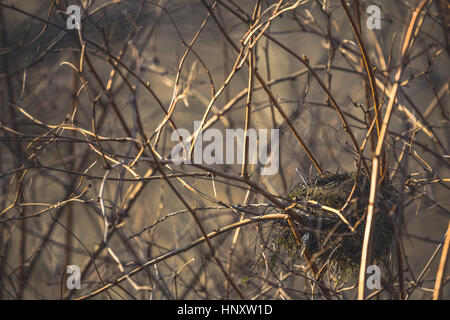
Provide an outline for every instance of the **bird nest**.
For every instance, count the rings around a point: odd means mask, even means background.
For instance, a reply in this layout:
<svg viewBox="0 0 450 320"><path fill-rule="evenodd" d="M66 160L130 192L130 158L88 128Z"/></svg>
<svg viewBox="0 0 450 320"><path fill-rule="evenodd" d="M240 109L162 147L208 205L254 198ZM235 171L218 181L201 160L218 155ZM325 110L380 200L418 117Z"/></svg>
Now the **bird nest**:
<svg viewBox="0 0 450 320"><path fill-rule="evenodd" d="M289 226L284 226L275 242L278 251L284 250L291 256L300 257L306 248L311 253L315 264L320 268L325 266L339 278L346 277L358 270L361 258L361 251L363 242L370 187L370 181L361 173L350 172L338 174L325 173L311 180L296 185L290 193L289 198L297 204L293 210L293 217L302 236L301 246L298 246ZM380 265L385 264L392 240L393 232L393 213L398 198L398 194L391 184L385 183L379 188L377 207L373 228L372 256L376 264ZM341 216L329 208L337 209Z"/></svg>

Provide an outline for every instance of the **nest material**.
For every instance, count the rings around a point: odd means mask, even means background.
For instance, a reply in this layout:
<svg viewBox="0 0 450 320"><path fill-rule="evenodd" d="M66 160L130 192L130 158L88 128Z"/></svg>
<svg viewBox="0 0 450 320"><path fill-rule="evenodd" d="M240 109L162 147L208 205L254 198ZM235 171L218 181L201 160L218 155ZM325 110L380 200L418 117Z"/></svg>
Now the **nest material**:
<svg viewBox="0 0 450 320"><path fill-rule="evenodd" d="M301 183L294 187L288 196L292 200L314 200L321 204L340 210L348 200L354 186L356 184L352 199L347 205L343 214L352 226L358 225L353 233L349 228L335 213L306 205L298 204L295 218L298 222L299 228L305 233L303 244L314 256L316 263L328 263L331 270L339 276L344 276L358 269L361 257L361 250L363 242L365 225L365 215L367 211L370 184L368 180L361 172L358 176L355 172L338 174L325 173L305 183ZM391 242L393 233L392 220L389 215L399 196L392 185L384 184L379 190L378 209L373 226L373 257L376 264L384 264ZM277 240L278 244L283 244L290 254L298 254L303 249L297 246L290 231L287 227L281 238Z"/></svg>

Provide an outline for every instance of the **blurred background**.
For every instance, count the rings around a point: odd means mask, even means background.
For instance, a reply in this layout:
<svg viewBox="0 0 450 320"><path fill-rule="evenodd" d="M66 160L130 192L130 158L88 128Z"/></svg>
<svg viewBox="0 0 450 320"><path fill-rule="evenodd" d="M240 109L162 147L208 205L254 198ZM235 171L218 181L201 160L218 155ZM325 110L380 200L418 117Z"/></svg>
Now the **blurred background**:
<svg viewBox="0 0 450 320"><path fill-rule="evenodd" d="M315 77L319 77L343 112L360 146L365 141L373 110L368 80L351 26L340 1L117 1L6 1L0 1L0 94L1 98L0 127L0 299L72 299L86 296L120 278L113 287L91 296L95 299L235 299L244 297L248 299L322 299L303 258L283 253L276 240L279 222L268 220L225 231L211 241L215 257L207 244L194 244L203 235L198 223L162 175L144 140L149 141L162 159L168 159L176 142L170 140L174 127L194 131L194 121L201 121L208 106L212 107L205 120L209 129L245 128L250 68L244 63L236 68L253 16L257 16L266 33L306 61L314 74L294 56L269 38L255 31L256 43L252 52L255 67L322 169L333 173L355 171L359 157L326 93ZM382 271L383 287L373 299L431 299L449 217L449 89L448 5L446 1L428 1L418 18L413 45L407 59L385 143L389 166L388 175L400 196L398 235L387 269ZM251 217L280 211L260 190L285 199L293 186L319 174L260 83L254 78L251 93L251 129L280 129L280 169L275 176L260 175L258 165L248 166L249 177L260 189L218 173L240 177L241 165L210 165L210 171L191 165L163 165L165 174L184 201L195 211L206 234ZM412 11L421 1L348 1L351 13L358 24L373 66L383 116L400 62L400 52ZM336 283L329 274L325 280L339 299L355 299L357 275ZM81 7L81 30L66 30L67 8L71 3ZM79 265L81 272L81 290L67 290L67 265ZM368 29L366 8L373 3L381 7L381 29ZM450 298L448 271L442 282L442 298ZM267 263L268 254L280 254L274 266ZM371 144L369 140L363 156L371 163ZM138 268L132 277L121 277ZM170 121L164 120L170 109Z"/></svg>

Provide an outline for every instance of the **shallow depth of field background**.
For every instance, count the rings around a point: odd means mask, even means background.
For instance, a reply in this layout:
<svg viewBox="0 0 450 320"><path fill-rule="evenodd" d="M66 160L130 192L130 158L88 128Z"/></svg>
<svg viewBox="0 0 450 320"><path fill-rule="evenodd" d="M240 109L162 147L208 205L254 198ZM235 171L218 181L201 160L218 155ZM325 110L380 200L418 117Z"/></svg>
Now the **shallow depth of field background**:
<svg viewBox="0 0 450 320"><path fill-rule="evenodd" d="M56 7L66 8L66 1L57 1L48 18L51 1L9 0L1 3L14 6L30 15L0 5L0 102L0 299L73 299L90 293L164 253L183 248L202 236L197 223L154 166L148 148L133 169L142 177L150 171L155 178L139 182L123 167L112 168L103 187L103 202L109 222L108 244L116 258L104 248L103 235L105 226L99 195L106 169L102 154L94 152L87 141L99 149L98 139L68 127L82 128L92 132L93 104L94 99L96 132L99 136L112 138L129 137L142 141L136 114L137 110L145 133L154 142L154 132L166 115L145 85L149 85L167 111L171 103L177 74L180 95L171 118L177 127L193 131L193 122L201 119L211 97L211 79L217 92L233 69L237 55L210 16L179 72L180 61L208 14L201 1L97 1L89 7L90 17L82 20L81 38L87 40L81 75L69 65L79 68L81 51L78 34L65 31L64 13ZM449 219L449 186L450 168L448 72L449 68L448 33L449 13L445 14L443 1L429 1L422 14L423 22L414 43L397 98L402 107L394 110L386 143L394 185L401 194L402 212L401 236L405 293L409 299L431 299L441 251L431 259L444 237ZM275 18L267 32L301 56L306 56L345 113L359 143L364 140L367 129L364 117L366 98L358 47L340 1L325 1L329 21L321 8L322 1L306 1L295 9ZM321 87L300 62L262 35L256 47L257 69L266 81L276 80L270 89L324 170L332 172L355 171L357 159L349 138ZM232 279L247 299L321 299L320 290L312 290L304 260L283 256L285 265L269 268L265 263L267 249L274 246L273 221L266 221L233 230L211 240L217 256ZM239 297L218 267L207 245L201 244L148 267L105 292L93 297L97 299L234 299ZM165 169L167 174L192 174L169 179L200 218L207 233L253 215L226 206L247 206L249 212L264 214L268 200L241 182L207 175L198 167L171 165L172 171ZM400 46L413 9L420 1L359 1L361 6L361 29L377 78L390 87L399 64ZM309 159L256 79L252 102L251 128L280 128L280 172L273 176L260 176L258 167L250 166L251 179L267 192L284 196L301 180L296 168L306 177L317 175ZM238 100L210 126L225 132L225 128L244 128L249 68L244 64L215 102L208 119L212 118L238 96ZM237 46L250 27L218 3L213 10L217 18ZM130 163L140 150L132 140L101 141L101 149L115 160ZM365 7L375 3L382 7L382 29L367 29ZM168 158L175 143L170 141L172 128L168 122L161 131L157 151L164 158ZM83 273L81 290L68 291L66 265L78 265ZM336 287L338 299L355 299L356 277ZM383 289L378 298L396 299L399 288L399 277L392 279L394 295ZM215 169L238 175L241 165L211 165ZM257 1L234 1L251 16ZM443 298L450 298L448 271L443 282ZM383 105L382 116L389 97L378 87ZM128 70L111 59L105 51L121 60ZM262 1L263 12L277 1ZM397 274L396 257L393 253L393 275ZM327 22L332 37L333 57L331 53ZM388 70L383 70L380 55L385 59ZM366 147L365 155L370 163L370 148ZM48 20L63 29L44 24Z"/></svg>

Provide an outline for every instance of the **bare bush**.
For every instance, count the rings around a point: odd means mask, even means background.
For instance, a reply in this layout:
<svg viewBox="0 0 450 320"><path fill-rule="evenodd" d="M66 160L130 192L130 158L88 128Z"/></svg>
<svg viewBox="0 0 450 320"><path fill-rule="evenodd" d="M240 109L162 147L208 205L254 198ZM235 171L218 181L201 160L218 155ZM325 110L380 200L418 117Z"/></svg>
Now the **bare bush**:
<svg viewBox="0 0 450 320"><path fill-rule="evenodd" d="M5 299L433 299L450 297L449 276L446 266L449 243L449 97L448 82L449 58L448 31L450 20L448 2L435 0L369 1L258 0L140 1L8 1L0 2L1 53L0 174L0 298ZM178 164L173 162L174 131L184 128L189 134L186 155L197 146L213 143L202 135L212 128L224 135L227 129L241 129L246 135L253 129L279 129L279 145L272 144L270 152L279 151L276 174L262 174L263 164L250 161L256 143L262 149L261 134L256 141L244 138L237 155L245 163L221 161L218 148L213 155L217 162L194 161ZM81 8L80 30L68 27L69 4ZM380 286L368 287L370 265L381 266ZM79 266L81 289L69 291L68 284L75 269ZM381 9L379 29L369 8L374 4Z"/></svg>

